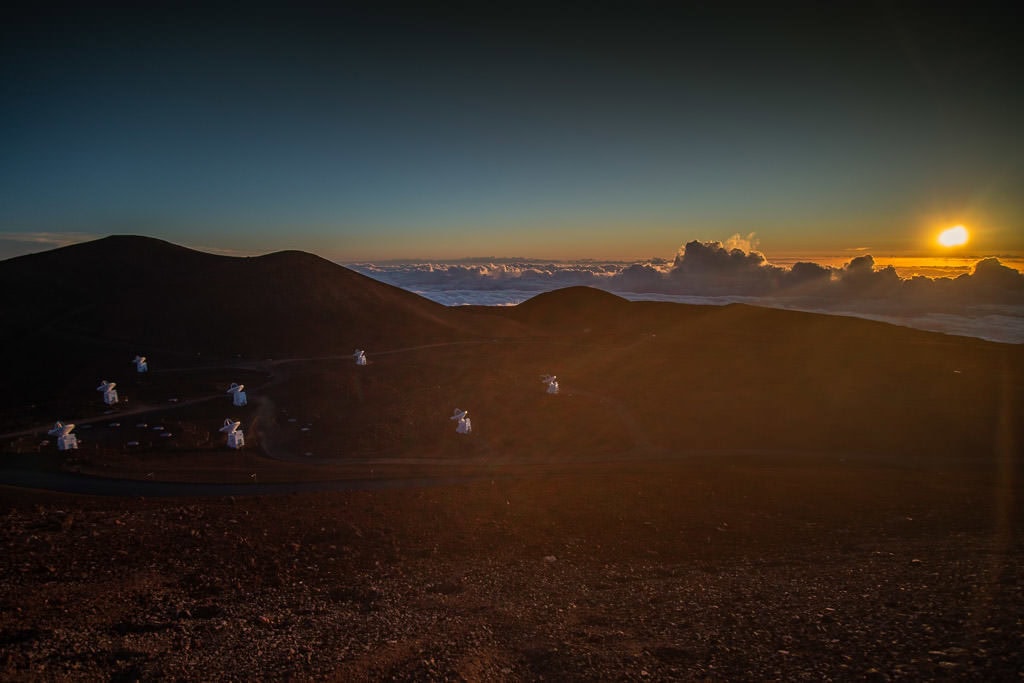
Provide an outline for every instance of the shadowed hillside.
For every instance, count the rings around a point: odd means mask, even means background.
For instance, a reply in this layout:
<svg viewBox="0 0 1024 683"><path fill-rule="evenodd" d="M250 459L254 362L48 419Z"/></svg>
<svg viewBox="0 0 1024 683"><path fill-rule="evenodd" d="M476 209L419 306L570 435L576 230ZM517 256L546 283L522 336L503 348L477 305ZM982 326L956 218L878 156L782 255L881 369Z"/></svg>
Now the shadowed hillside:
<svg viewBox="0 0 1024 683"><path fill-rule="evenodd" d="M738 305L698 306L658 302L631 302L597 289L574 287L541 294L515 307L446 307L310 255L292 250L249 259L209 255L148 238L114 237L0 263L4 352L18 360L4 375L4 414L18 427L70 415L79 420L99 410L98 380L119 381L131 398L147 403L222 391L231 381L268 382L259 427L281 455L312 453L328 459L401 455L506 458L512 453L557 460L702 450L779 449L813 452L944 453L990 457L1016 438L1011 426L1021 424L1024 399L1023 347L923 332L866 320ZM448 417L456 406L471 410L477 427L472 441L452 443ZM210 367L210 379L192 383L160 373L177 365ZM312 360L280 366L261 365L258 374L243 380L235 365L269 358ZM563 395L549 401L538 378L547 372L562 378ZM137 352L149 356L156 372L137 378L129 361ZM354 347L368 348L371 366L356 370L348 357ZM300 432L296 417L316 429Z"/></svg>
<svg viewBox="0 0 1024 683"><path fill-rule="evenodd" d="M352 345L379 345L397 339L402 343L443 339L472 332L449 309L395 287L387 285L308 253L289 251L248 258L220 256L194 251L155 239L129 236L112 237L0 262L0 285L4 293L0 305L5 314L4 344L17 344L27 336L52 333L69 338L81 337L126 345L134 349L166 349L195 353L266 354L349 351Z"/></svg>
<svg viewBox="0 0 1024 683"><path fill-rule="evenodd" d="M293 250L246 258L207 254L147 237L115 236L0 262L0 309L5 323L0 331L0 351L24 360L6 379L14 386L27 382L49 384L53 373L65 375L84 365L103 365L115 376L136 353L148 355L163 367L227 358L254 358L352 353L353 348L381 349L476 337L482 329L487 336L515 327L483 316L468 316L393 286L384 284L311 254Z"/></svg>
<svg viewBox="0 0 1024 683"><path fill-rule="evenodd" d="M501 312L513 319L532 322L569 344L544 366L559 374L565 386L601 397L635 416L633 431L643 434L647 444L658 449L797 449L803 451L957 454L987 458L1016 444L1013 425L1024 423L1024 347L920 331L857 318L815 314L741 305L699 306L652 302L630 302L586 288L573 288L546 293Z"/></svg>

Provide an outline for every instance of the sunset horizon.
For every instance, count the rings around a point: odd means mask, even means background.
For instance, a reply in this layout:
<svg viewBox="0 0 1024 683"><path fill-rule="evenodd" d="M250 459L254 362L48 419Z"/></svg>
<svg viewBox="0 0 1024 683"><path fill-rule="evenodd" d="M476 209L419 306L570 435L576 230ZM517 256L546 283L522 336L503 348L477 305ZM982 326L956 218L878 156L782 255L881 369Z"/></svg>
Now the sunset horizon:
<svg viewBox="0 0 1024 683"><path fill-rule="evenodd" d="M0 396L0 545L0 680L502 681L1021 680L1024 664L1024 171L1024 49L1016 5L993 1L571 3L21 3L4 12L0 30Z"/></svg>
<svg viewBox="0 0 1024 683"><path fill-rule="evenodd" d="M740 13L712 6L680 7L671 15L601 6L581 13L569 8L463 8L449 13L422 8L263 7L241 12L214 7L201 11L148 8L108 14L81 7L57 15L22 7L1 27L4 107L0 111L0 259L68 242L61 235L143 234L225 254L301 249L341 262L393 259L446 260L486 255L564 260L673 258L677 249L691 240L723 242L752 234L768 259L813 254L834 262L846 254L871 253L879 263L891 257L1020 258L1024 253L1024 173L1019 126L1024 106L1015 68L1021 47L1000 7L831 6L817 11L783 5ZM960 224L970 233L966 245L941 247L936 236Z"/></svg>
<svg viewBox="0 0 1024 683"><path fill-rule="evenodd" d="M385 252L357 249L339 241L315 242L302 238L277 237L260 244L205 239L183 240L172 234L147 233L128 230L123 232L78 233L0 233L0 260L121 234L134 234L161 239L193 249L227 255L250 256L295 249L312 253L340 264L433 262L446 263L520 260L525 261L571 263L592 261L628 263L670 261L691 241L723 244L724 248L764 254L768 263L785 266L798 262L812 262L830 266L839 266L859 256L871 255L879 266L891 265L910 275L927 273L941 267L963 268L986 258L995 258L1019 271L1024 267L1024 250L1010 249L979 250L973 240L965 245L944 247L935 242L940 231L935 232L932 240L917 240L922 244L904 249L878 248L868 246L842 247L833 249L815 248L776 249L766 244L757 233L687 237L670 246L668 242L659 248L645 251L588 251L582 248L574 251L552 253L530 248L487 249L487 243L478 249L467 248L463 251L443 248L416 250L394 244Z"/></svg>

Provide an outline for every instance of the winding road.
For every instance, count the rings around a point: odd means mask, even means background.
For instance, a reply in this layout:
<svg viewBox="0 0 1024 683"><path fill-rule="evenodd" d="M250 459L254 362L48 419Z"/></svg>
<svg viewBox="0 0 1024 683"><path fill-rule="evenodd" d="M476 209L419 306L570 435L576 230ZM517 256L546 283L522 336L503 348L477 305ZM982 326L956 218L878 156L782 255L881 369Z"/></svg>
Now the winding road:
<svg viewBox="0 0 1024 683"><path fill-rule="evenodd" d="M442 484L494 476L493 471L455 477L448 475L325 480L279 483L217 483L175 482L98 477L45 467L45 460L20 458L22 462L0 468L0 485L93 495L169 497L182 496L217 496L278 494L311 491L361 490ZM351 353L253 361L213 366L200 366L156 370L154 374L231 369L266 373L269 380L257 386L254 401L260 403L250 427L273 414L273 403L261 391L288 380L289 374L280 370L290 364L352 359ZM111 420L113 416L120 417L172 411L206 402L224 399L225 394L218 392L164 404L137 404L113 413L72 420L77 425L92 424ZM571 395L584 396L605 404L613 403L615 410L633 436L636 449L652 448L640 423L631 415L626 407L610 397L575 388ZM374 358L429 349L466 345L487 345L501 343L531 343L537 340L501 340L496 339L434 343L373 352ZM405 465L431 465L430 459L405 458L376 458L353 460L349 464L366 466ZM14 439L47 432L51 425L46 424L0 434L0 440ZM271 439L264 435L262 442L264 456L287 462L293 458L275 451ZM448 460L435 464L451 464Z"/></svg>

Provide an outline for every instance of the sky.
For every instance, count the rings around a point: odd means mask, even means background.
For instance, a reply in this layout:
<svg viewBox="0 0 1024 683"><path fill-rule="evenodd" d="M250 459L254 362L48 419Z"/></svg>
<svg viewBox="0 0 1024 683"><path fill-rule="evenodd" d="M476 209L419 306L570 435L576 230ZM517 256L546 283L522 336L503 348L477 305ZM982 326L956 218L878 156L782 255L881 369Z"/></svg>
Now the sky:
<svg viewBox="0 0 1024 683"><path fill-rule="evenodd" d="M343 262L508 257L556 259L672 259L683 244L741 236L772 256L968 258L1024 256L1023 90L1015 65L1023 61L1011 4L875 2L745 6L735 3L683 3L670 15L645 11L643 5L588 2L536 9L524 3L410 8L367 3L321 8L286 5L89 7L8 10L0 24L0 258L114 233L143 234L222 253L258 253L294 247ZM952 251L935 245L937 231L956 223L969 227L971 242Z"/></svg>

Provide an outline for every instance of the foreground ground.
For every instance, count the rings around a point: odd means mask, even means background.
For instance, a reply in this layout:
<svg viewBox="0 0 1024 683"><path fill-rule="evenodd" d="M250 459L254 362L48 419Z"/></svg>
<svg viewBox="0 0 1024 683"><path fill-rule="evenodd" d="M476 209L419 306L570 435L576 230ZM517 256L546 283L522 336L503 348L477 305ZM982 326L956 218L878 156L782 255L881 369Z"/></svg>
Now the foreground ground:
<svg viewBox="0 0 1024 683"><path fill-rule="evenodd" d="M946 459L890 461L851 456L722 455L613 464L546 465L450 484L363 491L255 497L184 499L95 498L4 489L0 532L0 677L6 680L251 680L255 679L420 680L714 679L751 680L901 679L1018 680L1024 671L1024 574L1016 468Z"/></svg>
<svg viewBox="0 0 1024 683"><path fill-rule="evenodd" d="M291 312L292 297L271 287L273 314L238 318L267 328L245 333L257 350L293 339L289 354L209 354L221 317L192 316L193 298L183 297L192 327L152 325L191 344L189 354L151 348L151 372L125 375L135 350L81 326L75 344L42 328L19 338L9 357L47 359L47 364L22 363L0 382L31 374L0 397L0 680L757 680L898 679L1019 680L1024 670L1019 443L1024 443L1024 356L1022 348L910 331L865 321L738 306L698 307L617 302L608 294L563 289L504 312L441 313L410 301L389 312L370 305L354 325ZM47 433L57 419L78 424L79 449L60 452ZM226 417L242 422L247 446L230 451L219 429ZM94 389L101 377L119 381L121 403L106 407ZM449 416L456 407L471 410L473 435L457 436ZM235 408L225 390L233 382L246 383L249 405ZM349 355L355 343L367 347L370 365L356 368ZM539 377L557 373L562 392L548 396ZM60 494L5 487L3 483L76 492ZM332 490L282 495L309 483Z"/></svg>

